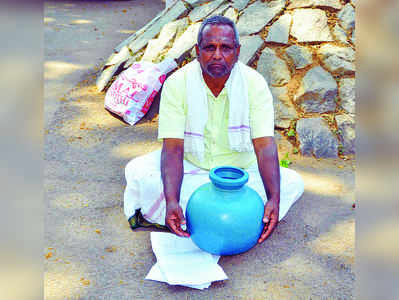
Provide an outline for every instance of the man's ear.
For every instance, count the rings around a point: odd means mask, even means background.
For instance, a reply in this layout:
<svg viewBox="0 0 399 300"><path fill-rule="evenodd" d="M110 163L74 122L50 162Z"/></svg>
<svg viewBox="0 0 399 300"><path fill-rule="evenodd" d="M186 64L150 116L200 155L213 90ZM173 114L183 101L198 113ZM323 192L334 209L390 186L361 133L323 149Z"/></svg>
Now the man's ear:
<svg viewBox="0 0 399 300"><path fill-rule="evenodd" d="M195 46L196 52L196 56L199 57L199 47L197 43Z"/></svg>

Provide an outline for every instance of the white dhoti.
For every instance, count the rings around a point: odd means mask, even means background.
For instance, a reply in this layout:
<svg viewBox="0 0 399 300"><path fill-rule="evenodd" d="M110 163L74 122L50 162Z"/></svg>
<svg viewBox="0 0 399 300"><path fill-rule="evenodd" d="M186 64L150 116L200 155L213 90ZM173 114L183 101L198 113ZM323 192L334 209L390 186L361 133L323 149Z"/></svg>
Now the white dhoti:
<svg viewBox="0 0 399 300"><path fill-rule="evenodd" d="M166 205L163 188L160 165L161 149L131 160L127 165L125 169L125 174L127 185L124 194L124 213L128 219L135 214L136 209L140 209L145 219L153 223L165 225L165 211ZM300 197L303 193L304 189L304 184L300 175L293 170L286 168L280 167L280 202L279 221L285 216L289 209ZM182 183L180 198L180 204L184 213L190 196L199 186L210 182L209 177L209 171L199 168L184 160L184 175ZM261 177L259 173L257 163L244 170L248 171L249 179L247 185L255 190L262 198L265 204L267 202L267 198Z"/></svg>

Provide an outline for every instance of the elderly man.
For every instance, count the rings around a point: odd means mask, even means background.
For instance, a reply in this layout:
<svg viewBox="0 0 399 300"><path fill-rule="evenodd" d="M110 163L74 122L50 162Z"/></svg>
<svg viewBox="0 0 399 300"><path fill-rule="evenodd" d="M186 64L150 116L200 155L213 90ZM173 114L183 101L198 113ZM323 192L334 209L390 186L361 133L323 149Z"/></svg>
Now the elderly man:
<svg viewBox="0 0 399 300"><path fill-rule="evenodd" d="M240 50L239 38L234 22L220 15L205 19L200 28L196 47L197 59L177 71L166 80L162 91L159 118L158 138L163 140L163 149L132 160L126 167L126 175L127 185L124 198L124 209L132 228L147 224L145 220L162 225L166 225L176 235L186 237L190 235L181 227L185 223L184 212L189 197L196 188L208 181L208 170L216 166L230 165L246 169L250 178L248 185L256 190L262 197L265 204L263 221L265 225L259 240L259 244L269 237L289 208L303 194L303 181L295 171L279 167L278 153L274 138L274 117L272 96L265 80L258 72L238 61Z"/></svg>

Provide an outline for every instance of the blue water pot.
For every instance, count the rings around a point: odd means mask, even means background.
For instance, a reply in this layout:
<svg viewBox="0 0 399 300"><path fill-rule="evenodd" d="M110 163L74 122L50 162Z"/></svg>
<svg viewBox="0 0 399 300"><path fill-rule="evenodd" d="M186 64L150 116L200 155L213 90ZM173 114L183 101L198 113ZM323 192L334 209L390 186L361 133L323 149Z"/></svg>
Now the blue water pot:
<svg viewBox="0 0 399 300"><path fill-rule="evenodd" d="M262 220L264 212L264 205L262 200L258 193L251 188L245 185L248 181L249 176L247 172L239 168L228 166L220 166L212 169L209 174L211 182L203 185L196 189L189 199L186 209L186 215L187 229L190 234L193 241L198 247L210 253L220 255L232 255L244 252L248 250L254 246L259 238L263 228L263 224Z"/></svg>

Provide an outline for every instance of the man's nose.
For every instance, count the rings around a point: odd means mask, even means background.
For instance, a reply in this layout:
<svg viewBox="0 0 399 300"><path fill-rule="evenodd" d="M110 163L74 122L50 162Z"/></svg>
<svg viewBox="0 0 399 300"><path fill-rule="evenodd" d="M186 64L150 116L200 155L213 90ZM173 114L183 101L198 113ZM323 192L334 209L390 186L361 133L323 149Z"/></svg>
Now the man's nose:
<svg viewBox="0 0 399 300"><path fill-rule="evenodd" d="M221 51L219 47L217 47L214 53L214 59L220 59L222 58Z"/></svg>

